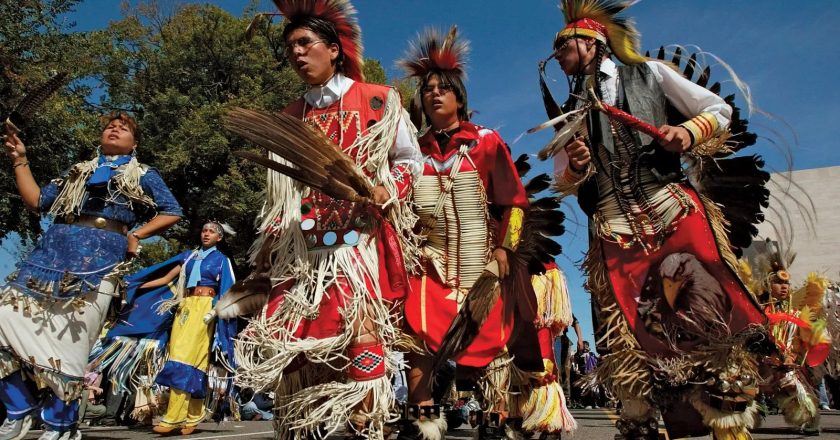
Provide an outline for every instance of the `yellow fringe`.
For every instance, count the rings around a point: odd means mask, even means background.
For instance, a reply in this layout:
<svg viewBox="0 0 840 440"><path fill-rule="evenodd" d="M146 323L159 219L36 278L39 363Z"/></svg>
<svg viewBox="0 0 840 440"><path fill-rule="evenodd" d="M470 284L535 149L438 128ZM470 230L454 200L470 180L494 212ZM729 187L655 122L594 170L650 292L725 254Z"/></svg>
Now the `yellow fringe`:
<svg viewBox="0 0 840 440"><path fill-rule="evenodd" d="M567 407L564 393L558 382L554 381L531 389L528 399L523 408L523 430L535 432L548 432L552 433L561 432L569 433L577 429L577 424Z"/></svg>
<svg viewBox="0 0 840 440"><path fill-rule="evenodd" d="M566 280L564 274L557 268L552 268L544 273L532 276L532 283L536 296L538 305L536 326L541 328L546 326L556 333L572 324L572 312Z"/></svg>
<svg viewBox="0 0 840 440"><path fill-rule="evenodd" d="M815 271L808 274L805 284L795 291L791 297L791 302L794 309L802 309L807 306L816 318L820 318L824 317L823 303L823 299L829 284L828 278L818 275Z"/></svg>

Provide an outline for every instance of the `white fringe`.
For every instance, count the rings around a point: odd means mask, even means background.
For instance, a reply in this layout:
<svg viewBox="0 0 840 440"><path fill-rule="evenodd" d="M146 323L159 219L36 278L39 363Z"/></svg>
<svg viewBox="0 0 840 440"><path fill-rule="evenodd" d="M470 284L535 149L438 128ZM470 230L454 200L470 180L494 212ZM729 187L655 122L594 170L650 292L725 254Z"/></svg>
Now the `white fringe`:
<svg viewBox="0 0 840 440"><path fill-rule="evenodd" d="M93 159L75 164L65 179L57 179L61 187L61 191L47 214L59 217L71 214L77 214L86 192L87 179L91 176L98 166L98 156ZM136 158L132 158L125 166L117 170L116 174L108 184L112 189L128 198L130 210L134 203L154 208L156 204L152 198L144 193L140 184L140 179L145 173L145 167L138 162Z"/></svg>
<svg viewBox="0 0 840 440"><path fill-rule="evenodd" d="M289 425L291 430L301 433L314 433L321 429L329 435L335 434L344 427L354 414L360 414L369 422L362 431L356 433L372 440L384 440L383 430L386 423L395 422L398 418L393 415L393 391L389 378L385 376L380 378L363 382L350 381L346 383L332 382L306 388L282 400L280 404L288 408L280 423ZM369 395L371 406L366 410L360 409L364 402L368 402Z"/></svg>

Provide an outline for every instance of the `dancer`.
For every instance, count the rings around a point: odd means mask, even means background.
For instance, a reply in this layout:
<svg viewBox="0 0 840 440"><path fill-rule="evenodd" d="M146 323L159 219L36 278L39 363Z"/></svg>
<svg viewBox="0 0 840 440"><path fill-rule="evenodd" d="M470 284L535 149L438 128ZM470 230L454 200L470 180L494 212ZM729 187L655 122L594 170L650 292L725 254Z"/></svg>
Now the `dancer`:
<svg viewBox="0 0 840 440"><path fill-rule="evenodd" d="M304 96L285 108L283 117L265 114L255 125L247 122L258 113L241 111L228 115L228 128L245 127L240 133L267 133L265 146L276 149L274 141L283 137L271 123L299 117L310 127L300 127L319 143L322 134L334 144L328 153L338 157L371 188L370 202L356 203L335 198L272 170L268 176L268 194L258 240L253 247L252 261L256 265L255 274L242 282L244 293L271 291L270 299L237 340L238 384L259 391L274 389L277 415L274 419L277 438L329 435L347 425L350 435L382 440L385 424L394 418L395 407L391 379L397 368L390 355L398 336L392 304L407 293L406 267L414 254L413 226L416 218L405 201L420 165L414 130L401 106L398 92L390 87L363 83L361 35L352 5L346 0L275 1L277 5L287 22L283 31L287 56L295 72L311 87ZM310 159L323 157L314 153L295 164L309 176ZM311 143L292 146L292 154L317 146ZM240 293L235 286L232 299Z"/></svg>
<svg viewBox="0 0 840 440"><path fill-rule="evenodd" d="M233 339L236 334L236 320L214 320L210 312L219 299L227 292L235 279L230 261L216 246L226 238L234 236L234 231L224 223L211 221L202 226L201 246L194 250L188 250L128 277L127 303L101 345L94 350L91 363L108 369L114 391L129 391L129 387L137 386L138 399L145 403L153 400L152 383L169 388L168 406L162 420L153 430L165 435L179 428L182 435L190 435L205 416L205 407L213 409L221 390L227 396L232 390L231 383L222 381L225 387L216 391L207 376L212 359L217 359L216 367L230 369L228 376L233 374ZM138 420L150 415L142 413L149 406L134 404Z"/></svg>
<svg viewBox="0 0 840 440"><path fill-rule="evenodd" d="M603 357L588 384L606 386L623 404L622 418L616 424L624 438L657 438L656 408L660 409L671 436L681 436L711 430L717 439L748 438L747 430L756 423L756 406L752 397L757 375L757 354L749 351L764 319L760 308L734 273L738 249L749 245L769 196L763 186L769 176L759 168L764 164L756 157L723 158L734 150L755 142L728 142L730 124L737 141L749 139L742 121L734 118L730 104L702 86L708 81L708 71L701 73L697 85L667 64L638 55L639 36L630 20L616 16L633 2L605 0L564 0L561 5L568 25L556 35L552 56L570 79L570 97L563 110L570 112L543 125L556 127L557 133L541 156L554 155L557 191L564 195L576 195L581 208L590 218L590 245L585 267L597 317L599 352ZM542 80L545 105L552 119L561 113ZM693 56L682 73L691 78L698 64ZM691 180L682 170L681 158L688 162ZM731 387L737 381L742 387Z"/></svg>
<svg viewBox="0 0 840 440"><path fill-rule="evenodd" d="M89 353L103 325L111 299L120 296L118 281L128 267L126 261L137 254L140 240L161 233L179 220L182 211L157 171L139 163L135 156L139 133L136 121L123 112L106 117L107 123L101 134L98 157L75 165L63 176L42 187L38 187L30 170L26 148L16 135L8 137L5 146L12 161L18 188L26 207L36 212L52 215L56 218L27 259L21 262L3 289L0 310L0 396L8 410L8 416L0 430L0 439L23 438L31 426L34 410L41 408L41 418L48 427L40 439L82 438L77 428L78 410ZM42 402L36 399L36 391L39 387L48 389Z"/></svg>
<svg viewBox="0 0 840 440"><path fill-rule="evenodd" d="M787 252L785 257L777 244L768 239L753 246L761 252L747 261L742 260L742 277L764 306L769 321L768 326L770 336L778 348L779 355L765 357L763 363L767 366L760 389L763 394L774 399L786 422L801 430L805 435L819 435L820 415L817 388L823 377L822 367L829 355L831 346L831 336L828 332L824 298L829 284L827 279L814 273L809 274L802 286L794 291L790 286L791 278L787 269L793 260L793 254Z"/></svg>
<svg viewBox="0 0 840 440"><path fill-rule="evenodd" d="M406 331L415 337L421 349L409 352L409 400L399 438L444 438L446 423L432 397L431 383L436 365L441 365L451 355L460 370L483 368L504 352L513 333L532 342L527 351L516 358L528 370L543 370L542 359L531 348L538 343L533 321L537 306L526 266L515 252L520 244L528 198L508 148L496 131L470 123L467 94L463 81L468 44L459 38L454 26L445 38L432 30L427 31L411 48L400 64L417 82L417 90L411 102L411 112L416 125L425 122L427 128L418 141L425 160L423 175L414 186L414 200L420 219L418 227L424 240L420 249L420 273L410 278L411 290L405 304ZM474 320L458 319L459 314L468 314L465 302L476 301ZM498 280L506 284L499 289Z"/></svg>

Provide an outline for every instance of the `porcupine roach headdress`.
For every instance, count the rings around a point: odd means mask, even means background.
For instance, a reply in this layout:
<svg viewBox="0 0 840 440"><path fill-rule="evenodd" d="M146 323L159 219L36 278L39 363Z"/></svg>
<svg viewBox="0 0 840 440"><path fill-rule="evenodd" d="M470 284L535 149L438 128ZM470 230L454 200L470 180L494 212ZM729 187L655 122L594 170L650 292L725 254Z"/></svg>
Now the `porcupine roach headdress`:
<svg viewBox="0 0 840 440"><path fill-rule="evenodd" d="M343 55L343 71L344 75L356 81L364 82L363 68L364 64L361 31L356 18L356 11L349 0L273 0L282 14L288 20L289 24L300 25L306 25L307 21L316 18L329 22L334 26L339 39L340 49Z"/></svg>
<svg viewBox="0 0 840 440"><path fill-rule="evenodd" d="M795 258L795 254L791 252L783 253L778 244L768 238L764 242L754 243L753 248L756 252L749 258L742 260L740 271L745 282L762 303L771 300L764 296L769 295L772 282L777 281L790 282L790 275L787 270Z"/></svg>
<svg viewBox="0 0 840 440"><path fill-rule="evenodd" d="M594 38L608 45L613 54L623 63L627 65L642 63L648 60L639 53L640 35L636 29L632 19L616 16L621 12L636 3L636 1L598 0L562 0L561 7L567 25L555 35L554 48L558 49L566 39L578 36Z"/></svg>
<svg viewBox="0 0 840 440"><path fill-rule="evenodd" d="M463 105L459 112L462 120L469 120L469 113L467 107L467 94L463 82L466 76L465 69L465 64L469 51L469 42L458 38L456 26L452 26L444 39L438 30L430 28L419 34L417 40L411 43L403 58L397 61L397 65L405 71L407 76L416 78L418 82L416 91L410 103L409 110L412 122L420 128L423 115L421 96L420 92L424 82L430 73L439 74L441 82L447 82L455 87Z"/></svg>
<svg viewBox="0 0 840 440"><path fill-rule="evenodd" d="M576 37L588 37L593 38L608 46L613 54L625 65L644 63L648 59L639 53L640 35L636 29L632 19L616 16L621 12L636 3L636 1L621 0L562 0L560 6L564 16L566 26L556 34L553 44L554 51L549 59L553 58L557 50L561 48L566 40ZM544 75L544 67L547 60L540 63L540 85L545 107L550 119L559 116L562 112L550 92L545 82Z"/></svg>

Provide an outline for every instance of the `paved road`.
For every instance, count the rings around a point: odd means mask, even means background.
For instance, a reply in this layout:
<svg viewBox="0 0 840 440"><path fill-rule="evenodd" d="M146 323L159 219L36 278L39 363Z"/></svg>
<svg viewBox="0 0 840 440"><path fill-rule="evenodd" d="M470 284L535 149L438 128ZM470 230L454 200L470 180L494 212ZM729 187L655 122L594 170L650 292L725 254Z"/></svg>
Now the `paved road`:
<svg viewBox="0 0 840 440"><path fill-rule="evenodd" d="M190 436L167 436L166 439L212 440L223 439L269 440L273 438L271 422L225 422L221 424L207 423L200 425L200 429ZM573 414L580 426L573 439L605 439L612 440L615 433L613 415L605 410L574 410ZM84 439L109 439L118 440L159 438L149 428L129 430L125 428L83 427ZM754 440L787 439L809 439L818 437L804 437L791 428L786 426L781 416L770 416L761 427L753 432ZM824 411L822 417L823 431L819 439L840 439L840 411ZM466 440L472 438L473 431L468 429L458 429L448 435L447 439L457 439ZM26 438L36 440L40 432L33 431ZM334 440L341 440L337 435Z"/></svg>

